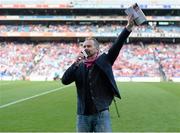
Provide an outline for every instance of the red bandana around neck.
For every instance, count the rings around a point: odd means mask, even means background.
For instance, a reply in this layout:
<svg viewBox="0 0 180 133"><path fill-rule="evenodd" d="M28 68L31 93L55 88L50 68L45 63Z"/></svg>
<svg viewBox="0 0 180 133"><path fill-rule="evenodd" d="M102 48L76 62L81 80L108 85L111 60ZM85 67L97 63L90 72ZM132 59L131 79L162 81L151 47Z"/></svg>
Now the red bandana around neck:
<svg viewBox="0 0 180 133"><path fill-rule="evenodd" d="M86 59L85 60L84 62L87 68L91 67L94 63L98 57L98 53L96 53L96 54L91 57L90 57Z"/></svg>

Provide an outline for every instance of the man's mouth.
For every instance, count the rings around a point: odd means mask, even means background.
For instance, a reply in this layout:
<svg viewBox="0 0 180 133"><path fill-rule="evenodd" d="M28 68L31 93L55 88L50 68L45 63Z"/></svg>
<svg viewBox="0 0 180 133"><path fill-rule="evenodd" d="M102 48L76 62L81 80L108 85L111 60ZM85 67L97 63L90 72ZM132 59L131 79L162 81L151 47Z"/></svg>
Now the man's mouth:
<svg viewBox="0 0 180 133"><path fill-rule="evenodd" d="M85 50L85 51L89 58L90 54L90 51L86 49Z"/></svg>

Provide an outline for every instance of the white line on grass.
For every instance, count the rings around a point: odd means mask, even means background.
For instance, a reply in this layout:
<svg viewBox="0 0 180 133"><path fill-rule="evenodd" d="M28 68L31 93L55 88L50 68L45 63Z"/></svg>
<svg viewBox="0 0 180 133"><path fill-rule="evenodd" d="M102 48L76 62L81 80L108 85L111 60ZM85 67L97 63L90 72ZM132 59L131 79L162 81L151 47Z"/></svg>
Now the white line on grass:
<svg viewBox="0 0 180 133"><path fill-rule="evenodd" d="M17 100L13 102L8 103L0 106L0 109L3 108L7 107L11 105L25 101L31 99L44 95L49 94L49 93L57 91L71 86L73 85L68 85L66 86L65 86L58 88L48 91L38 94L37 94L33 96L21 99Z"/></svg>

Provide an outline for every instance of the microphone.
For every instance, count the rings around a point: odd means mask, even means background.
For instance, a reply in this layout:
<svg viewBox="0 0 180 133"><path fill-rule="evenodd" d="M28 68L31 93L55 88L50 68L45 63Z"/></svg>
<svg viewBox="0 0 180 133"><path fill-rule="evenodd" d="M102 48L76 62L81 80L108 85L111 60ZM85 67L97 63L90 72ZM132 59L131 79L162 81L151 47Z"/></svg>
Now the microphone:
<svg viewBox="0 0 180 133"><path fill-rule="evenodd" d="M84 55L85 59L86 58L88 57L87 51L84 49L80 52Z"/></svg>
<svg viewBox="0 0 180 133"><path fill-rule="evenodd" d="M86 50L84 48L80 53L84 56L79 56L76 62L79 63L83 61L85 59L87 59L88 55Z"/></svg>

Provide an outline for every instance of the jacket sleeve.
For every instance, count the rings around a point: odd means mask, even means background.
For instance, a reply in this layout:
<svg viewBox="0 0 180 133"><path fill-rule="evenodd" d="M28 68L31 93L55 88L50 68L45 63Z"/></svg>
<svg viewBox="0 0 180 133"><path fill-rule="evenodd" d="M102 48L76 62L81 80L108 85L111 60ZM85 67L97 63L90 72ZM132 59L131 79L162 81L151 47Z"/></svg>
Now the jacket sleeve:
<svg viewBox="0 0 180 133"><path fill-rule="evenodd" d="M129 32L125 27L118 37L115 42L110 49L109 48L108 54L107 54L111 64L113 65L115 61L118 56L121 49L125 41L131 32Z"/></svg>
<svg viewBox="0 0 180 133"><path fill-rule="evenodd" d="M67 85L73 82L74 80L75 82L75 72L77 68L77 65L76 67L75 63L71 65L65 72L62 77L61 82L65 85Z"/></svg>

